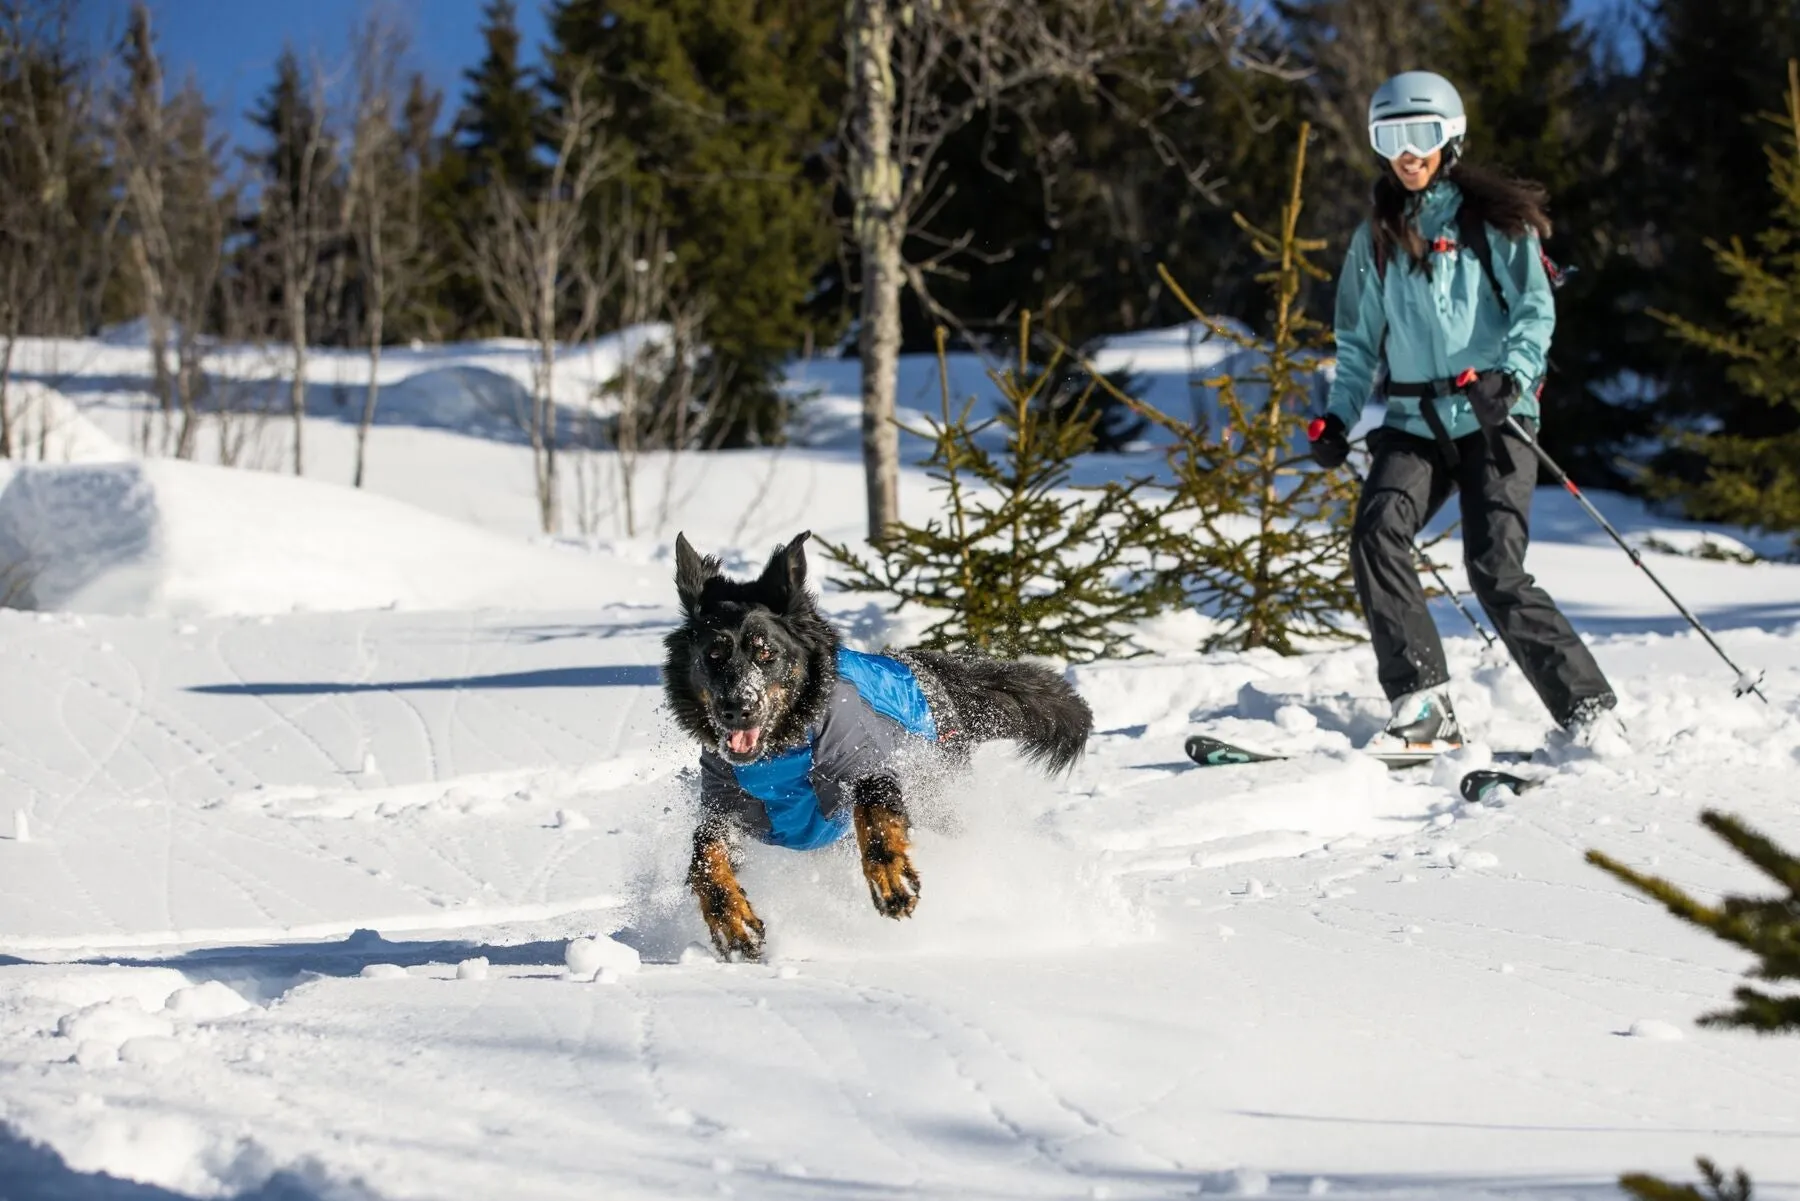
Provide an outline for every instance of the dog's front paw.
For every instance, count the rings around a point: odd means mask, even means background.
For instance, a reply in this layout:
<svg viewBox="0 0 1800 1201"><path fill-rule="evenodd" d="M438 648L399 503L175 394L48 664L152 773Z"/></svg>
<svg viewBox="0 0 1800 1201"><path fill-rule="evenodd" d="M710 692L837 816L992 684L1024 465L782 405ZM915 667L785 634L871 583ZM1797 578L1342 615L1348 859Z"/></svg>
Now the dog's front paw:
<svg viewBox="0 0 1800 1201"><path fill-rule="evenodd" d="M764 925L754 912L731 866L728 853L722 844L712 843L697 848L690 871L689 883L697 898L714 947L721 958L729 961L735 957L747 961L760 959L764 941Z"/></svg>
<svg viewBox="0 0 1800 1201"><path fill-rule="evenodd" d="M872 901L879 912L896 919L910 916L916 907L921 890L919 876L910 859L907 821L900 812L885 804L864 802L856 805L854 818L863 871L869 885Z"/></svg>
<svg viewBox="0 0 1800 1201"><path fill-rule="evenodd" d="M721 958L729 961L735 958L750 962L760 960L764 939L764 925L754 912L741 888L732 895L701 898L702 915L707 924L714 946Z"/></svg>

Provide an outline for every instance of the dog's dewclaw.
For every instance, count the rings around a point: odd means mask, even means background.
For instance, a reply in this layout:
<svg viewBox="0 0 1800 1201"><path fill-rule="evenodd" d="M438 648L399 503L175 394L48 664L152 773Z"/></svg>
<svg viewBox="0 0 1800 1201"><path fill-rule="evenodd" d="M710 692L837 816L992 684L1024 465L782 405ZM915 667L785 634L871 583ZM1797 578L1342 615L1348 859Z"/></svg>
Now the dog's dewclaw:
<svg viewBox="0 0 1800 1201"><path fill-rule="evenodd" d="M764 938L764 925L754 912L733 870L724 843L710 842L696 848L689 875L689 883L699 902L702 915L717 953L726 961L736 957L749 961L760 959Z"/></svg>
<svg viewBox="0 0 1800 1201"><path fill-rule="evenodd" d="M877 803L860 803L855 808L854 819L863 870L870 887L872 901L879 912L896 919L910 916L919 901L920 879L909 857L908 827L904 816L888 806Z"/></svg>

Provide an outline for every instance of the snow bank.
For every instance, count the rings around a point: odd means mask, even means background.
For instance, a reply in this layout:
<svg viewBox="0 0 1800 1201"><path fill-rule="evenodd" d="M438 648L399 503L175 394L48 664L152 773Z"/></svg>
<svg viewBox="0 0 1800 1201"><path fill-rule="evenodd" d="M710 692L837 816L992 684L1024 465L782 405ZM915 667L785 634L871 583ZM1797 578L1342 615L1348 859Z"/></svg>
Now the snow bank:
<svg viewBox="0 0 1800 1201"><path fill-rule="evenodd" d="M11 568L12 607L134 615L260 614L298 610L576 606L605 593L605 564L574 552L522 544L383 497L293 478L171 461L20 469L0 496L0 569Z"/></svg>

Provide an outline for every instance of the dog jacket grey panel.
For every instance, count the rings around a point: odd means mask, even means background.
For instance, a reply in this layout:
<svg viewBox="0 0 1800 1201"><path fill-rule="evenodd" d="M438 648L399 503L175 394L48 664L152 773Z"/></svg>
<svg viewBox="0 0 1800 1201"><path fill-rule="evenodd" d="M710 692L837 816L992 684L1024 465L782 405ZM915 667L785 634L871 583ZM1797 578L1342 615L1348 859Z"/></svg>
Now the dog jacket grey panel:
<svg viewBox="0 0 1800 1201"><path fill-rule="evenodd" d="M938 731L925 696L910 668L899 660L840 648L837 654L838 678L820 719L809 729L807 745L734 768L713 750L702 751L702 802L709 811L731 815L760 840L792 849L811 850L837 841L850 829L849 789L858 779L891 774L894 756L910 741L938 739Z"/></svg>

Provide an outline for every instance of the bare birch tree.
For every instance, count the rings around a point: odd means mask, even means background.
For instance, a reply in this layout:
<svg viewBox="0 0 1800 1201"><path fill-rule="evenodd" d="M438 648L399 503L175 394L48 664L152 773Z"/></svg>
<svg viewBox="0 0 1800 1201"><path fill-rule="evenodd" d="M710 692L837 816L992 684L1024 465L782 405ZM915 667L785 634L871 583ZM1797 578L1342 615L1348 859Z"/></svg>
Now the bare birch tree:
<svg viewBox="0 0 1800 1201"><path fill-rule="evenodd" d="M154 407L146 407L140 431L140 452L148 456L152 448L152 432L160 412L165 452L174 400L172 374L169 368L169 320L165 281L171 267L169 242L164 222L163 167L168 144L163 130L164 88L162 65L154 47L149 7L140 1L130 8L122 53L127 76L112 121L113 158L120 175L127 221L127 253L139 287L151 359Z"/></svg>
<svg viewBox="0 0 1800 1201"><path fill-rule="evenodd" d="M408 269L409 259L396 253L406 248L394 227L411 215L399 207L407 198L400 184L402 146L396 122L400 70L408 47L407 36L378 9L363 22L355 36L355 88L349 171L346 188L350 232L363 285L363 322L369 357L369 374L358 424L353 486L364 486L368 438L379 402L381 354L397 276Z"/></svg>
<svg viewBox="0 0 1800 1201"><path fill-rule="evenodd" d="M89 82L71 60L68 4L0 0L0 459L25 454L11 390L19 339L35 333L66 333L79 323L85 263L94 231L82 227L75 192L85 166L92 105Z"/></svg>
<svg viewBox="0 0 1800 1201"><path fill-rule="evenodd" d="M1135 90L1170 107L1187 102L1185 85L1202 65L1164 79L1149 78L1131 60L1145 48L1180 38L1217 58L1219 47L1229 46L1242 18L1229 2L1117 4L1111 0L846 0L845 47L851 93L841 132L843 183L852 208L849 236L859 259L861 274L859 353L862 367L863 437L870 539L877 542L898 519L898 432L894 419L903 289L910 288L924 309L952 325L961 325L932 300L929 278L972 250L971 237L945 237L930 231L930 219L946 198L940 154L949 140L978 121L997 123L1006 115L1029 123L1032 103L1054 85L1076 86L1101 103L1121 103L1107 81L1108 73L1129 73ZM1165 160L1197 188L1206 189L1209 167L1188 162L1181 147L1159 133L1153 110L1137 122Z"/></svg>
<svg viewBox="0 0 1800 1201"><path fill-rule="evenodd" d="M304 444L309 325L320 266L337 217L332 205L338 165L329 126L329 106L322 72L316 63L304 71L290 48L278 63L276 83L255 120L272 139L273 148L265 160L268 177L262 190L263 205L258 217L260 235L273 247L278 267L284 324L290 352L289 410L293 425L292 462L294 474L304 474Z"/></svg>
<svg viewBox="0 0 1800 1201"><path fill-rule="evenodd" d="M113 162L118 176L129 260L144 306L156 404L146 409L140 432L141 451L150 454L154 422L161 418L160 452L190 459L195 453L199 428L199 399L205 383L203 331L210 318L223 261L227 217L237 198L222 187L222 140L213 136L205 97L191 79L172 100L164 100L162 68L153 44L148 8L138 3L131 11L124 53L127 78L115 94L109 125Z"/></svg>
<svg viewBox="0 0 1800 1201"><path fill-rule="evenodd" d="M548 139L553 153L541 184L534 185L500 177L487 181L482 217L463 233L465 256L489 306L511 328L534 344L531 397L523 425L531 445L541 526L545 533L556 534L562 525L558 453L561 436L554 380L559 341L579 342L591 336L601 314L605 290L592 286L595 266L583 262L583 240L595 237L590 204L599 186L617 169L603 137L606 114L591 98L584 79L563 90L563 105L551 116Z"/></svg>

